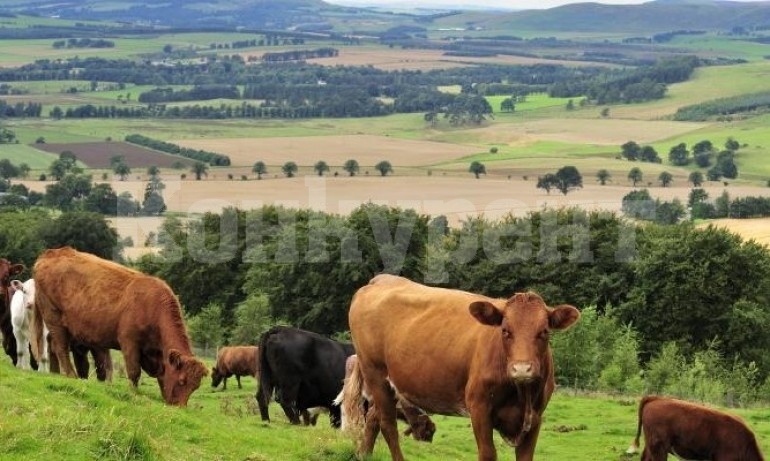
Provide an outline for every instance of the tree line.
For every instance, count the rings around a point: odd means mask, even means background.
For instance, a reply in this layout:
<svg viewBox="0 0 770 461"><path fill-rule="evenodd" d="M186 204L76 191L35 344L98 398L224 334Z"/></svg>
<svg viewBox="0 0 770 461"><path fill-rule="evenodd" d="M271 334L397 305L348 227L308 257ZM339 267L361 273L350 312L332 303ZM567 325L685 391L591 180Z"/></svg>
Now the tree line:
<svg viewBox="0 0 770 461"><path fill-rule="evenodd" d="M169 142L157 140L138 134L129 134L124 138L126 142L139 145L164 152L185 157L207 163L213 166L230 166L230 158L225 155L203 150L185 148Z"/></svg>

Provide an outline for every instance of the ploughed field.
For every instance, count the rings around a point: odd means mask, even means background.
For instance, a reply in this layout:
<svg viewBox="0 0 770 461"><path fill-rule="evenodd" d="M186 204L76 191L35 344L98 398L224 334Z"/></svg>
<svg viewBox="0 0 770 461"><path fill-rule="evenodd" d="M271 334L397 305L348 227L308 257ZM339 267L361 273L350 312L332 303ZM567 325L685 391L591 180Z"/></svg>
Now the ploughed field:
<svg viewBox="0 0 770 461"><path fill-rule="evenodd" d="M85 143L52 143L36 144L35 148L57 155L64 151L72 151L79 161L91 168L103 169L111 168L111 159L116 156L122 156L127 165L133 168L146 168L153 165L162 168L170 168L180 163L186 166L192 165L193 161L179 156L171 155L124 142L87 142Z"/></svg>

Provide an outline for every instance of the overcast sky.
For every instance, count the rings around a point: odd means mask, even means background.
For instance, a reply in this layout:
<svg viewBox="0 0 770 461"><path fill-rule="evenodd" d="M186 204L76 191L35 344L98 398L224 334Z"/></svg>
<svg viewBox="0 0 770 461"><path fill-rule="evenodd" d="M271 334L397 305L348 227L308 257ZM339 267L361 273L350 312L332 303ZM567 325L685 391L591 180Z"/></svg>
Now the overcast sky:
<svg viewBox="0 0 770 461"><path fill-rule="evenodd" d="M457 7L472 5L474 7L484 6L493 7L500 7L514 9L538 9L549 8L566 4L575 3L582 3L586 0L415 0L410 1L400 0L325 0L330 3L356 6L369 5L398 4L398 5L427 6L439 5ZM596 3L611 4L640 4L650 0L601 0ZM743 1L768 1L766 0L740 0Z"/></svg>

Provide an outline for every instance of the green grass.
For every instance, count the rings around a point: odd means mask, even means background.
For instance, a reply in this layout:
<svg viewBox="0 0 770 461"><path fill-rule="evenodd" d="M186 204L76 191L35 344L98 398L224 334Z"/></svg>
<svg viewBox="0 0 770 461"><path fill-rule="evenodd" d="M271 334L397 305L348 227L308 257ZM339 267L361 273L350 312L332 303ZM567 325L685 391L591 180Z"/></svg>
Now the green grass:
<svg viewBox="0 0 770 461"><path fill-rule="evenodd" d="M236 460L353 460L353 442L345 435L328 427L326 416L321 416L317 427L296 427L289 425L278 405L271 405L271 423L262 423L253 401L256 385L254 379L243 378L243 390L238 390L233 379L227 391L212 390L208 377L192 396L186 409L163 405L156 381L144 376L137 390L132 390L124 377L116 376L113 383L80 380L14 369L5 355L0 361L0 395L7 396L0 400L0 446L0 460L82 460L86 459L147 461L203 459ZM623 454L634 435L636 427L636 397L586 396L557 391L546 412L537 450L538 459L548 461L613 461L631 459ZM457 460L474 458L476 450L469 418L434 416L437 429L433 444L420 443L401 437L401 443L408 460ZM744 417L756 432L765 452L770 452L770 420L765 409L732 410ZM390 460L383 438L379 437L372 461ZM511 450L496 436L500 459L511 459Z"/></svg>
<svg viewBox="0 0 770 461"><path fill-rule="evenodd" d="M9 159L13 164L18 165L25 163L33 169L47 169L50 165L57 157L51 154L37 150L30 146L22 144L3 144L0 148L0 159Z"/></svg>

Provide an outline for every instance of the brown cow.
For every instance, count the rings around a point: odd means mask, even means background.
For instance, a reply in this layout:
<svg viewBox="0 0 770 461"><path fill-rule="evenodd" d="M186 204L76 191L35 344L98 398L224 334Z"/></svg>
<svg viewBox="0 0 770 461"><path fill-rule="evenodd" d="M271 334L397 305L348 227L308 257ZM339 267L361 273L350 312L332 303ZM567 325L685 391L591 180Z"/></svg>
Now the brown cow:
<svg viewBox="0 0 770 461"><path fill-rule="evenodd" d="M334 403L342 406L342 418L341 429L356 434L361 432L361 428L367 420L378 418L375 406L370 404L371 396L365 387L358 362L357 355L352 355L346 359L346 373L342 391ZM420 441L432 442L437 427L425 412L406 401L398 399L397 404L397 417L407 422L409 427L403 432L405 436L411 435L415 440Z"/></svg>
<svg viewBox="0 0 770 461"><path fill-rule="evenodd" d="M2 337L3 348L5 352L11 359L15 367L17 365L17 359L16 340L13 331L13 327L11 319L10 303L13 292L10 282L11 278L24 271L25 267L23 264L11 264L6 258L0 258L0 298L0 330Z"/></svg>
<svg viewBox="0 0 770 461"><path fill-rule="evenodd" d="M641 432L644 428L645 448L641 456L641 461L665 461L670 453L681 459L698 460L731 461L764 461L753 432L737 417L689 402L655 396L647 396L642 398L639 406L637 435L627 453L632 454L638 451Z"/></svg>
<svg viewBox="0 0 770 461"><path fill-rule="evenodd" d="M554 389L553 366L549 342L550 331L566 329L578 320L580 313L575 307L564 305L550 309L536 293L518 293L507 299L496 299L457 290L428 287L397 276L379 275L355 293L349 313L349 325L364 379L379 413L379 422L367 423L361 452L371 454L377 433L381 429L394 461L403 461L398 437L394 388L399 397L430 413L470 416L478 450L478 460L496 460L493 430L497 430L506 441L514 445L518 461L532 461L543 413Z"/></svg>
<svg viewBox="0 0 770 461"><path fill-rule="evenodd" d="M65 375L75 376L68 352L71 341L93 348L121 350L128 377L136 387L142 370L157 378L165 402L185 407L191 393L199 387L202 377L208 374L206 366L193 356L181 313L179 302L172 290L161 280L96 256L67 247L43 252L34 265L36 288L35 311L39 313L50 331L53 350Z"/></svg>
<svg viewBox="0 0 770 461"><path fill-rule="evenodd" d="M220 348L217 355L217 360L215 365L212 369L212 387L216 387L223 382L223 390L226 390L227 379L231 376L235 375L239 389L242 389L240 378L242 376L251 376L257 378L259 373L258 346L230 346Z"/></svg>

